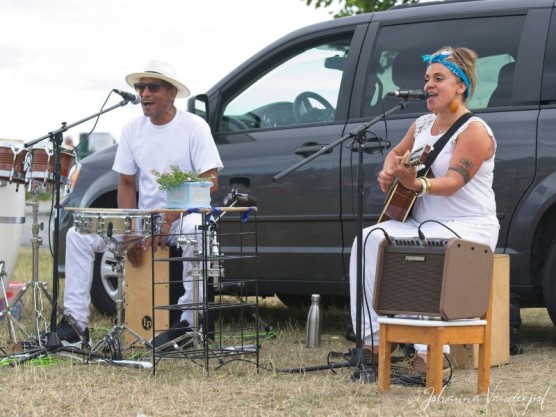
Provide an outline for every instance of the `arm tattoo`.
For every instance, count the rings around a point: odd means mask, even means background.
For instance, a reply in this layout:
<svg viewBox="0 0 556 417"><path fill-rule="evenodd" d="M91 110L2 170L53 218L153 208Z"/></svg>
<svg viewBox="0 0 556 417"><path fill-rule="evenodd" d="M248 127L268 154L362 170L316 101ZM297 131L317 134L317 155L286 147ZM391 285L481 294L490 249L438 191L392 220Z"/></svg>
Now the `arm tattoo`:
<svg viewBox="0 0 556 417"><path fill-rule="evenodd" d="M471 178L470 171L473 167L473 163L467 158L461 158L458 165L449 167L449 170L451 170L459 173L463 177L465 185L469 182Z"/></svg>

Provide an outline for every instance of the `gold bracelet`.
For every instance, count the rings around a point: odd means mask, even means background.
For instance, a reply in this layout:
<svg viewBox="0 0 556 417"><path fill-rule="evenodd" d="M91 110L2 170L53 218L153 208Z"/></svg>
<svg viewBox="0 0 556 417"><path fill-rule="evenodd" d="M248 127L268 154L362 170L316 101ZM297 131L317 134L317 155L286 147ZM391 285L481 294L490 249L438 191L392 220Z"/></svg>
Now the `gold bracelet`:
<svg viewBox="0 0 556 417"><path fill-rule="evenodd" d="M422 187L420 191L413 191L413 192L416 197L420 197L426 194L428 190L427 188L427 184L424 178L422 177L417 177L416 179L420 181L422 185Z"/></svg>
<svg viewBox="0 0 556 417"><path fill-rule="evenodd" d="M424 177L425 180L427 184L427 194L429 194L431 192L432 188L432 183L430 179L426 177Z"/></svg>

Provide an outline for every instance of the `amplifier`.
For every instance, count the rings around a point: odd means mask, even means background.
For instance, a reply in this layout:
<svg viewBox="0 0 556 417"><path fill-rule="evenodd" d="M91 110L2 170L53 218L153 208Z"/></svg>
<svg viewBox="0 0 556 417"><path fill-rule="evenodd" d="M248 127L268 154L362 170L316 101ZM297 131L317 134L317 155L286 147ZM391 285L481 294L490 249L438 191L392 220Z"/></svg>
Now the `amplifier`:
<svg viewBox="0 0 556 417"><path fill-rule="evenodd" d="M456 238L448 239L432 239L425 241L415 238L393 238L391 242L383 241L379 248L377 261L376 278L373 299L373 306L378 315L393 315L404 314L437 317L447 320L479 317L485 314L487 308L493 267L493 252L488 245Z"/></svg>

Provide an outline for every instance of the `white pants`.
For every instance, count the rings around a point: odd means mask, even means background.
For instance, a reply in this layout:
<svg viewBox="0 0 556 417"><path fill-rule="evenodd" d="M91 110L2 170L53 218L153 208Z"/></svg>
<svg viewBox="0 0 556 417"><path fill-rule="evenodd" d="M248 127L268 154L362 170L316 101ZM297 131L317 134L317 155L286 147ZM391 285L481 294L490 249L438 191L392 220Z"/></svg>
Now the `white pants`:
<svg viewBox="0 0 556 417"><path fill-rule="evenodd" d="M65 311L77 321L83 329L88 326L89 316L89 306L91 301L90 292L92 284L94 264L96 253L102 253L109 249L109 244L101 237L95 234L80 234L73 226L66 235L66 261L64 301ZM202 221L202 214L192 213L182 217L181 228L179 219L172 223L169 236L166 243L171 245L175 243L179 233L197 241L197 247L202 249L202 233L196 232ZM191 277L192 266L190 261L183 261L183 285L186 292L177 300L180 305L193 303L193 283ZM192 244L182 244L183 257L192 257L195 248ZM193 310L183 310L180 320L187 320L190 324L193 323ZM203 300L203 286L201 281L199 288L199 300Z"/></svg>
<svg viewBox="0 0 556 417"><path fill-rule="evenodd" d="M372 302L375 283L376 265L379 245L385 238L385 234L379 229L383 228L390 237L409 238L418 236L419 223L410 218L404 223L393 220L386 221L363 230L363 257L362 261L363 267L362 292L361 337L365 345L373 345L378 346L379 332L378 315L372 306ZM443 223L457 233L461 238L489 245L493 250L495 249L499 230L498 226L486 226L457 221ZM356 328L357 307L357 239L355 239L352 248L350 262L350 296L352 321L354 332ZM427 238L447 238L458 237L445 227L437 223L429 222L422 225L421 230ZM426 351L426 345L415 345L416 350L422 353ZM450 352L446 345L443 351Z"/></svg>

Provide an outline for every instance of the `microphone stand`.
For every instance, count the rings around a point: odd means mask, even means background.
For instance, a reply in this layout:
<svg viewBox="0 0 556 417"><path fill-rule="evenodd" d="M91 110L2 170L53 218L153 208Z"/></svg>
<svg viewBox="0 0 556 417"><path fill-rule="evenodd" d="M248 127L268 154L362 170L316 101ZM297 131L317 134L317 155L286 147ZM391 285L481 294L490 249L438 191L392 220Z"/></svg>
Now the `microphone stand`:
<svg viewBox="0 0 556 417"><path fill-rule="evenodd" d="M54 180L55 206L56 214L54 220L53 255L53 280L52 307L50 333L47 334L47 339L45 345L46 351L53 351L61 348L62 344L59 339L56 329L58 325L56 321L58 308L59 282L58 262L59 258L58 247L59 233L60 195L61 163L61 152L63 140L63 133L73 127L120 107L127 105L130 100L125 99L119 103L69 125L65 122L62 122L62 127L39 138L23 144L25 148L29 148L45 139L49 139L52 143L55 156L54 175ZM31 355L27 355L24 360L39 356L44 353L41 348Z"/></svg>
<svg viewBox="0 0 556 417"><path fill-rule="evenodd" d="M273 181L277 181L292 172L349 139L355 139L358 143L358 148L357 203L357 222L356 226L357 238L356 254L357 258L356 281L356 327L355 331L356 339L356 347L353 351L349 362L341 364L334 364L334 368L343 367L358 367L364 363L363 344L363 338L361 333L363 294L363 267L362 262L363 256L363 212L364 178L363 155L365 151L364 143L366 130L374 124L384 119L391 114L408 106L409 100L405 97L402 102L380 115L356 128L330 144L325 146L315 153L296 164L273 177ZM331 365L323 365L314 367L304 368L304 371L321 370L326 370L331 369ZM299 368L294 368L293 372L299 372Z"/></svg>

